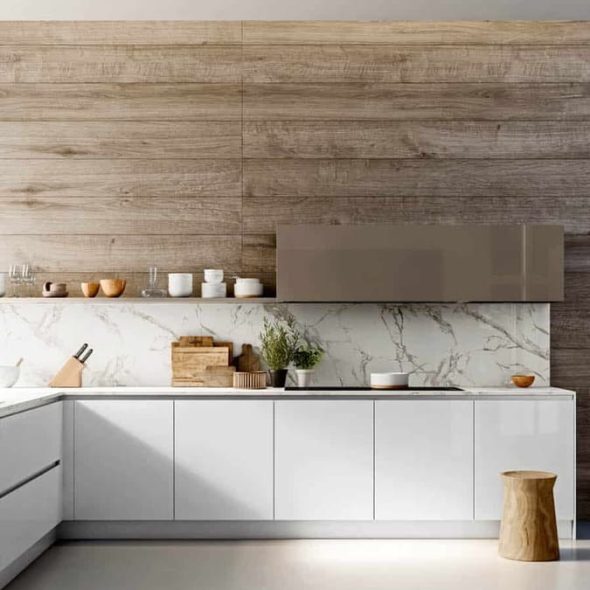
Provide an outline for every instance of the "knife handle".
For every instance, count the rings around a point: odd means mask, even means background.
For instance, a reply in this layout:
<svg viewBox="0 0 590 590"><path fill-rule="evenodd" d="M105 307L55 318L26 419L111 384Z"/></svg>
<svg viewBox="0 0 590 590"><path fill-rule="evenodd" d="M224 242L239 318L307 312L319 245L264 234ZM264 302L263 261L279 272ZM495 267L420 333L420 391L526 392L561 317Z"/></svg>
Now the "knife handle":
<svg viewBox="0 0 590 590"><path fill-rule="evenodd" d="M79 360L81 355L85 351L88 346L87 342L86 344L85 342L82 346L74 356L77 360Z"/></svg>
<svg viewBox="0 0 590 590"><path fill-rule="evenodd" d="M81 358L79 359L82 364L85 364L93 352L93 349L89 349L85 355L84 358Z"/></svg>

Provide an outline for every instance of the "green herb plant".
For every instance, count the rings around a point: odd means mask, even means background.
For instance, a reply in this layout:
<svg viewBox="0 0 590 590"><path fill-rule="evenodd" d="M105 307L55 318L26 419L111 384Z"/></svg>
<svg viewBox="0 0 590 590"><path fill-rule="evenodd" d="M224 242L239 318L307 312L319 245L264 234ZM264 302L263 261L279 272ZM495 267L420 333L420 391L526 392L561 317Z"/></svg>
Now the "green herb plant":
<svg viewBox="0 0 590 590"><path fill-rule="evenodd" d="M275 370L286 369L292 360L299 341L299 334L294 326L294 322L290 320L286 321L282 321L276 320L271 322L265 317L263 329L259 336L261 344L260 349L262 358L270 370Z"/></svg>
<svg viewBox="0 0 590 590"><path fill-rule="evenodd" d="M313 369L321 360L325 351L321 346L306 341L297 347L293 355L293 362L297 369L302 369L306 370Z"/></svg>

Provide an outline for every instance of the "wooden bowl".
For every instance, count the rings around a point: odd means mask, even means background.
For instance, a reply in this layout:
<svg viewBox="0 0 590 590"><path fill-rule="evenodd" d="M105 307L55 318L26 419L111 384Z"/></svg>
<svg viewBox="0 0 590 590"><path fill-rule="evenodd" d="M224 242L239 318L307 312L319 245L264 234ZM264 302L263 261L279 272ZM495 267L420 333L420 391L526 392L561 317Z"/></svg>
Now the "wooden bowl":
<svg viewBox="0 0 590 590"><path fill-rule="evenodd" d="M100 286L107 297L115 298L121 296L125 290L126 284L126 280L122 279L101 279L100 282Z"/></svg>
<svg viewBox="0 0 590 590"><path fill-rule="evenodd" d="M526 388L532 385L535 380L535 375L513 375L511 378L513 383L518 387L522 388Z"/></svg>
<svg viewBox="0 0 590 590"><path fill-rule="evenodd" d="M81 290L85 298L94 298L98 294L100 286L99 282L85 282L81 284Z"/></svg>

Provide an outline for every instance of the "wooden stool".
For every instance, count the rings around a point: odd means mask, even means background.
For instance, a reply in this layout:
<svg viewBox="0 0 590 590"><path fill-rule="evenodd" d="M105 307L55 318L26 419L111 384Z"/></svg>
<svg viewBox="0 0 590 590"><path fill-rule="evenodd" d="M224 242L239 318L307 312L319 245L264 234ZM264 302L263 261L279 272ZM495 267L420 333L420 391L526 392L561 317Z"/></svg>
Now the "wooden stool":
<svg viewBox="0 0 590 590"><path fill-rule="evenodd" d="M523 561L553 561L559 559L559 547L553 493L553 489L557 476L551 473L534 471L509 471L501 474L504 486L504 506L500 532L499 553L504 558Z"/></svg>

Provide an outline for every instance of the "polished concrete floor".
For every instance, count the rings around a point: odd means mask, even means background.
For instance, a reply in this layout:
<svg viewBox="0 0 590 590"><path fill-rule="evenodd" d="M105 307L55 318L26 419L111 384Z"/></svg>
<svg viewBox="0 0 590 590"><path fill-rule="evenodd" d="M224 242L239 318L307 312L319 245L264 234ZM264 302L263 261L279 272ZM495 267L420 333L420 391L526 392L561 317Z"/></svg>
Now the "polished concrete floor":
<svg viewBox="0 0 590 590"><path fill-rule="evenodd" d="M485 540L290 540L283 541L117 542L81 542L57 544L8 586L9 590L354 590L501 590L581 590L590 588L590 541L562 542L562 561L550 563L526 563L504 560L497 556L497 542Z"/></svg>

